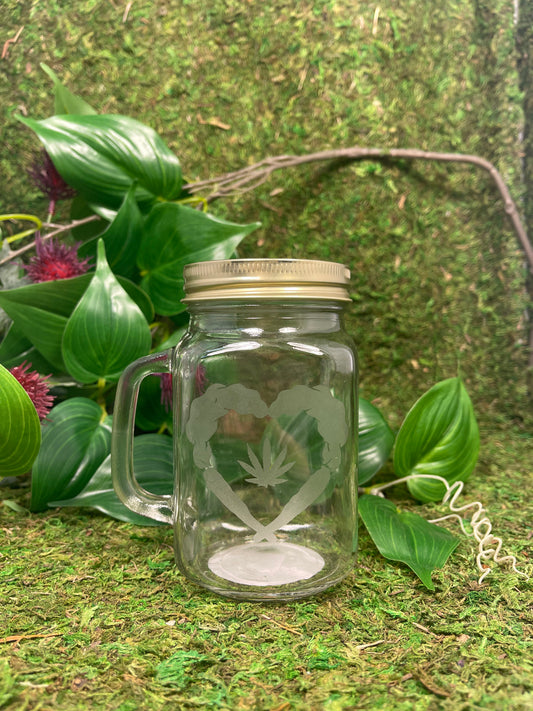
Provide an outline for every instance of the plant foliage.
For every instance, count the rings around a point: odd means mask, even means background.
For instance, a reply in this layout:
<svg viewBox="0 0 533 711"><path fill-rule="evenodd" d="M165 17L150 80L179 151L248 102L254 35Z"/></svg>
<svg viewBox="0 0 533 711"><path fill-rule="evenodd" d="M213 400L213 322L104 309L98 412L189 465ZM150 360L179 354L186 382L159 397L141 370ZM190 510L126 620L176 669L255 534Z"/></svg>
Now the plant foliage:
<svg viewBox="0 0 533 711"><path fill-rule="evenodd" d="M0 290L0 305L10 321L0 348L0 416L3 428L0 440L0 473L20 474L32 468L31 511L41 511L50 506L89 506L121 520L144 524L153 523L129 510L118 499L111 484L110 461L111 415L116 383L125 367L136 358L176 345L185 325L182 271L185 264L197 261L228 258L259 223L242 225L217 218L203 210L203 202L185 192L179 159L152 129L126 116L99 114L81 98L71 93L49 67L43 67L54 83L55 115L43 120L19 119L39 137L61 179L78 194L72 203L72 218L94 220L66 237L78 242L78 256L92 264L89 273L38 283L22 283ZM437 474L450 483L468 478L475 464L479 448L479 435L469 396L458 377L436 384L412 407L396 437L377 407L362 398L359 402L359 483L366 484L385 466L394 447L394 468L398 475L411 477L408 490L420 501L442 499L442 485L417 479L419 474ZM431 571L442 566L458 542L450 534L411 512L398 512L393 504L375 495L369 487L360 501L361 519L383 556L408 564L426 586L432 590ZM139 483L157 494L171 493L173 484L171 438L162 433L173 425L161 399L161 386L154 377L144 383L139 395L134 457ZM50 412L40 431L38 417L26 393L6 369L29 359L51 374L62 400ZM251 474L264 471L258 460L244 466Z"/></svg>
<svg viewBox="0 0 533 711"><path fill-rule="evenodd" d="M37 412L30 398L22 386L6 368L0 364L0 476L16 476L24 473L30 468L38 453L41 441L41 435L39 419Z"/></svg>

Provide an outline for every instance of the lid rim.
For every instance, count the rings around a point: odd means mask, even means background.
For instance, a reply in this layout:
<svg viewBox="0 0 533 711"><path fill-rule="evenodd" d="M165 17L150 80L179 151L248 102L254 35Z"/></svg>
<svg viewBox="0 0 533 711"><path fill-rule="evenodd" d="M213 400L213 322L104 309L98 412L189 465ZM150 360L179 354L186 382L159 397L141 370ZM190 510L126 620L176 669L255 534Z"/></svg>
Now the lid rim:
<svg viewBox="0 0 533 711"><path fill-rule="evenodd" d="M247 258L195 262L184 266L184 278L185 302L201 296L205 298L215 297L213 292L221 293L225 291L235 292L257 291L257 298L264 298L275 293L281 296L292 297L290 290L297 291L299 296L317 296L330 290L330 295L322 298L338 298L341 293L345 292L350 280L350 273L347 267L340 263L320 260L261 258L262 259ZM349 299L347 293L341 298Z"/></svg>

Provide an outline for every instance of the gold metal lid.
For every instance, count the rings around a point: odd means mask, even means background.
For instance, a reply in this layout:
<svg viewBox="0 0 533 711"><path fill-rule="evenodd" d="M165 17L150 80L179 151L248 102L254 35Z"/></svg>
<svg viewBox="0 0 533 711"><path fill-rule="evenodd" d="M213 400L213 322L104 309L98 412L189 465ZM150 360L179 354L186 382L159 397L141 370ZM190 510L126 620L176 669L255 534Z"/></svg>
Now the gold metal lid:
<svg viewBox="0 0 533 711"><path fill-rule="evenodd" d="M247 299L320 299L340 301L350 301L347 289L350 278L350 271L340 263L315 260L283 259L229 259L193 263L185 266L184 273L185 302L191 302L212 299L236 300Z"/></svg>

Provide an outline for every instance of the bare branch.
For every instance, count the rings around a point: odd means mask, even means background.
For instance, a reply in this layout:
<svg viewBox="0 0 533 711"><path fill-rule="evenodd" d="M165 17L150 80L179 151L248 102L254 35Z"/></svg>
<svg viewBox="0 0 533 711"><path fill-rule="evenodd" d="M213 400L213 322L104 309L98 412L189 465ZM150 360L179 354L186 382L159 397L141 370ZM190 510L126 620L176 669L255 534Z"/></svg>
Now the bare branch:
<svg viewBox="0 0 533 711"><path fill-rule="evenodd" d="M85 224L102 219L97 215L92 215L79 220L75 220L68 224L62 225L54 223L44 223L43 228L51 227L55 228L54 230L41 237L42 241L46 241L55 236L79 226ZM6 257L0 261L0 266L1 266L18 257L35 247L35 243L34 241L15 251L13 251Z"/></svg>
<svg viewBox="0 0 533 711"><path fill-rule="evenodd" d="M328 150L301 156L282 155L275 157L268 157L257 163L239 170L210 179L203 180L185 185L186 189L192 193L203 192L211 187L213 191L206 199L211 202L219 198L242 194L256 188L267 180L274 171L320 161L344 159L352 160L371 159L400 159L466 163L482 168L490 174L504 203L504 208L511 221L519 242L525 254L531 273L533 273L533 247L522 223L517 208L501 175L492 163L478 156L458 153L444 153L411 149L389 149L352 147L343 149Z"/></svg>

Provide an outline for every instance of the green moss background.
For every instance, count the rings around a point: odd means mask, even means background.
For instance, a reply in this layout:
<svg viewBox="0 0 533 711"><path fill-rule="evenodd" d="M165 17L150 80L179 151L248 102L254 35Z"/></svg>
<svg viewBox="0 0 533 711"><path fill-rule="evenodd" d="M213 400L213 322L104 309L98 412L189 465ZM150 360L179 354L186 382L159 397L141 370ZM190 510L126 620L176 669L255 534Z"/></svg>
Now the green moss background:
<svg viewBox="0 0 533 711"><path fill-rule="evenodd" d="M437 593L428 593L405 567L383 561L363 533L358 564L344 584L317 599L278 606L228 602L194 588L174 570L169 530L133 528L81 510L27 515L28 493L11 491L0 511L0 581L3 601L0 637L0 706L9 709L133 709L197 708L292 710L347 709L526 709L532 706L531 584L501 568L478 586L472 542L465 538L445 568L435 575ZM512 1L452 0L443 3L330 1L174 0L3 1L0 7L0 212L45 212L46 202L29 183L26 170L40 146L16 119L16 113L42 119L53 111L50 82L38 65L43 61L99 111L128 114L156 128L180 157L188 180L217 176L272 155L298 154L349 146L412 148L478 154L496 164L531 226L531 193L526 187L532 164L526 108L531 106L531 1L522 2L518 35ZM264 226L242 245L240 256L308 257L343 261L353 272L349 327L360 347L362 394L382 408L395 428L417 397L437 380L462 373L483 433L480 461L467 489L466 500L481 499L490 512L495 531L527 572L531 521L531 400L527 397L527 296L525 261L490 178L473 167L416 162L362 161L354 163L320 164L281 171L251 193L213 203L214 214L243 222L260 219ZM400 490L400 505L414 506Z"/></svg>

